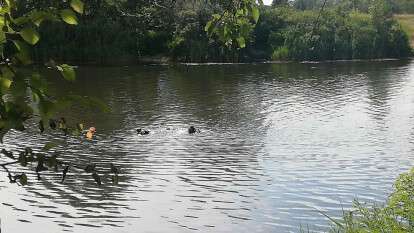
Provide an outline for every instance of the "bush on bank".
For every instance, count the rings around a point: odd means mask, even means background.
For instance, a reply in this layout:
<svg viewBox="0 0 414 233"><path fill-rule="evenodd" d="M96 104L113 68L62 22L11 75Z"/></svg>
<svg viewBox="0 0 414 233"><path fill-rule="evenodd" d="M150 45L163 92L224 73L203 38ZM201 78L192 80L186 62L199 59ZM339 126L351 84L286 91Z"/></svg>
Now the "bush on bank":
<svg viewBox="0 0 414 233"><path fill-rule="evenodd" d="M399 176L394 185L394 191L390 196L385 205L381 206L367 206L355 201L353 210L345 212L341 220L336 220L332 219L332 233L369 233L378 232L403 233L414 232L414 167L412 170Z"/></svg>

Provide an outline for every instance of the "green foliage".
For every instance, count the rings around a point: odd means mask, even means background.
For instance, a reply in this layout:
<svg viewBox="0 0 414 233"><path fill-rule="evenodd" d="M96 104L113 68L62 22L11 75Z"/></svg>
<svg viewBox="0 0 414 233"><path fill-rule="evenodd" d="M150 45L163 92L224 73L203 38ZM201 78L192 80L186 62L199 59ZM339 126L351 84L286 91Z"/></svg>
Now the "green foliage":
<svg viewBox="0 0 414 233"><path fill-rule="evenodd" d="M281 46L283 47L279 47L273 52L272 56L272 60L278 60L276 61L284 60L288 60L289 58L289 49L285 46Z"/></svg>
<svg viewBox="0 0 414 233"><path fill-rule="evenodd" d="M333 226L331 232L340 233L357 233L380 232L406 233L414 231L414 168L409 172L401 175L394 184L395 190L391 195L386 205L384 206L367 206L355 201L353 211L344 212L342 220L336 220L331 218Z"/></svg>
<svg viewBox="0 0 414 233"><path fill-rule="evenodd" d="M381 2L376 0L327 0L327 5L330 7L341 5L351 10L356 10L367 13L372 4L376 2ZM394 13L414 13L414 1L410 0L386 0L387 4ZM293 0L289 2L297 9L300 10L315 10L320 9L323 4L325 0ZM283 2L283 0L276 0L273 2Z"/></svg>
<svg viewBox="0 0 414 233"><path fill-rule="evenodd" d="M272 6L275 7L280 6L287 5L289 4L289 0L273 0L272 2Z"/></svg>
<svg viewBox="0 0 414 233"><path fill-rule="evenodd" d="M346 25L349 27L352 34L350 39L351 51L350 51L352 58L369 58L374 57L375 47L374 41L377 33L376 29L372 22L372 16L362 13L355 12L351 12L347 21L346 20Z"/></svg>
<svg viewBox="0 0 414 233"><path fill-rule="evenodd" d="M76 74L74 69L75 68L66 64L64 64L56 66L57 70L61 72L62 76L68 81L74 81L76 78Z"/></svg>
<svg viewBox="0 0 414 233"><path fill-rule="evenodd" d="M300 10L310 10L319 9L322 5L324 0L295 0L292 5L297 9Z"/></svg>
<svg viewBox="0 0 414 233"><path fill-rule="evenodd" d="M169 53L176 60L188 62L198 62L219 61L223 62L228 61L238 61L240 54L240 50L230 47L230 48L223 44L214 40L212 40L205 34L204 27L208 21L213 11L207 8L201 8L197 11L189 10L182 10L177 13L175 28L173 32L172 37L168 44ZM238 45L246 45L248 39L242 37L236 38Z"/></svg>
<svg viewBox="0 0 414 233"><path fill-rule="evenodd" d="M19 7L20 2L10 1L0 1L0 25L2 29L0 33L0 132L0 142L9 130L25 131L25 122L32 118L40 119L38 126L41 134L46 130L44 122L48 122L52 130L56 129L56 121L52 118L56 112L74 104L84 105L103 106L100 102L91 98L75 96L65 96L61 98L55 98L49 94L47 81L40 73L36 72L32 62L31 53L31 48L40 42L41 37L38 32L40 27L49 21L55 23L61 20L71 25L77 24L77 17L75 12L68 8L64 9L50 7L43 9L39 7L25 10ZM28 176L24 173L13 175L6 166L17 164L27 167L29 163L38 162L35 171L40 180L40 173L54 167L56 172L64 162L57 159L57 155L47 156L41 153L35 154L27 147L25 151L21 151L17 159L12 152L2 149L1 153L14 162L3 163L0 167L7 173L11 183L28 184ZM61 73L62 77L69 81L74 81L76 77L74 67L65 64L56 65L53 61L49 61L47 67ZM80 123L74 130L68 127L63 117L58 122L58 129L66 135L70 133L79 136L83 127ZM70 6L78 12L83 12L83 3L79 0L72 0ZM55 142L49 142L42 148L46 152L60 144ZM64 177L68 171L68 167L64 171Z"/></svg>
<svg viewBox="0 0 414 233"><path fill-rule="evenodd" d="M80 14L83 14L84 12L84 3L82 1L78 0L71 0L71 3L70 4L74 11L75 11Z"/></svg>
<svg viewBox="0 0 414 233"><path fill-rule="evenodd" d="M248 47L253 39L251 31L259 18L259 10L256 1L234 0L230 2L213 0L188 2L167 0L155 5L150 1L91 1L84 7L84 15L78 16L79 25L75 27L62 27L54 21L48 21L39 28L40 35L54 35L45 37L34 47L35 61L47 62L49 58L59 61L69 61L79 63L101 63L134 62L141 57L155 57L168 56L176 60L189 62L210 61L238 61L244 51L239 47ZM228 18L217 21L217 25L211 21L213 16L221 15L226 14ZM210 33L205 33L206 26L210 25L209 29ZM242 10L236 11L235 7L243 6ZM214 32L222 31L221 37Z"/></svg>
<svg viewBox="0 0 414 233"><path fill-rule="evenodd" d="M294 10L288 7L279 7L275 8L263 7L261 10L261 16L257 25L254 31L254 35L255 41L250 45L249 50L255 52L260 51L259 54L263 57L271 57L273 51L279 47L284 46L285 38L283 29L287 27L287 23L286 18L292 13L294 13Z"/></svg>
<svg viewBox="0 0 414 233"><path fill-rule="evenodd" d="M400 216L407 221L409 225L411 230L414 230L414 167L410 172L400 175L400 176L395 183L395 189L394 193L390 196L388 208L393 210L396 215Z"/></svg>
<svg viewBox="0 0 414 233"><path fill-rule="evenodd" d="M39 41L40 37L39 33L36 30L29 26L24 28L20 31L20 34L24 40L28 43L32 45L34 45Z"/></svg>
<svg viewBox="0 0 414 233"><path fill-rule="evenodd" d="M392 15L397 9L395 1L383 0L328 0L326 8L319 17L319 11L325 0L288 1L282 0L274 1L273 6L262 6L261 1L249 0L233 0L183 1L167 0L155 4L151 1L107 1L92 0L85 6L78 1L72 0L67 3L52 1L48 4L43 2L27 0L19 9L18 15L30 15L33 19L22 35L27 44L35 44L33 52L28 52L24 48L16 57L25 65L33 60L37 62L48 62L50 58L62 62L113 64L129 62L133 63L142 58L152 58L169 57L177 61L192 62L230 62L249 61L259 59L274 59L280 55L279 47L289 51L289 59L303 60L351 59L402 57L410 55L409 39ZM26 17L19 17L18 22L28 22ZM70 24L62 27L58 21L64 21Z"/></svg>
<svg viewBox="0 0 414 233"><path fill-rule="evenodd" d="M60 143L53 142L49 142L47 143L46 143L42 150L45 151L47 151L58 146L59 144Z"/></svg>
<svg viewBox="0 0 414 233"><path fill-rule="evenodd" d="M78 20L76 15L75 12L70 9L65 9L60 12L60 13L62 20L66 22L67 24L76 25L78 24Z"/></svg>
<svg viewBox="0 0 414 233"><path fill-rule="evenodd" d="M219 14L213 14L211 20L206 24L205 29L209 36L216 36L218 39L220 41L229 47L235 46L236 47L244 48L246 45L245 41L249 38L255 24L258 22L260 14L256 0L240 0L236 1L232 0L226 2L222 4L225 9ZM263 1L259 0L259 4L263 5Z"/></svg>
<svg viewBox="0 0 414 233"><path fill-rule="evenodd" d="M401 25L403 29L407 34L410 38L411 42L411 47L414 48L414 14L404 15L404 14L402 15L397 15L395 16L398 21Z"/></svg>
<svg viewBox="0 0 414 233"><path fill-rule="evenodd" d="M387 0L378 0L363 4L359 1L345 1L329 7L322 12L318 10L296 10L290 7L279 7L271 9L265 9L255 31L258 39L257 43L267 41L267 46L253 45L257 49L261 49L273 59L279 58L282 51L278 48L287 48L290 59L301 60L321 60L354 59L395 58L410 56L411 51L408 37L397 21L393 18L392 7ZM357 7L366 8L366 12L360 11Z"/></svg>
<svg viewBox="0 0 414 233"><path fill-rule="evenodd" d="M401 13L414 14L414 1L410 0L394 0L394 4L395 8L394 9L397 13Z"/></svg>
<svg viewBox="0 0 414 233"><path fill-rule="evenodd" d="M168 45L168 47L173 57L179 60L189 61L190 62L196 60L202 60L206 59L209 55L209 41L203 30L203 23L207 22L208 14L208 10L193 12L195 11L185 10L186 11L179 12L176 25L176 29L174 30L172 38ZM199 22L201 18L203 21Z"/></svg>
<svg viewBox="0 0 414 233"><path fill-rule="evenodd" d="M36 9L32 9L23 14L16 14L19 10L17 2L11 1L1 1L0 19L0 26L2 30L0 33L2 39L0 42L0 82L1 86L0 113L0 141L10 129L21 130L25 130L24 122L38 114L43 117L50 115L49 111L56 102L48 95L46 82L40 74L33 72L31 73L23 72L23 70L31 70L31 67L23 68L32 64L31 53L31 46L37 44L41 38L37 30L43 22L49 20L57 21L59 12L56 8L51 8L44 10ZM67 65L56 66L52 64L51 68L62 71L64 77L71 80L75 78L74 71ZM61 11L72 11L68 9Z"/></svg>
<svg viewBox="0 0 414 233"><path fill-rule="evenodd" d="M60 11L57 15L58 20L66 19L70 23L80 23L75 27L69 25L62 27L57 21L36 12L38 22L46 21L33 29L43 36L36 44L33 52L35 61L46 62L51 58L57 61L67 61L81 64L88 63L113 64L129 62L133 63L140 59L168 57L176 61L193 62L236 62L279 57L278 48L287 48L289 52L289 59L304 60L347 59L397 57L409 56L410 52L408 38L391 15L395 8L388 0L330 0L319 18L319 12L324 0L300 1L274 1L273 6L263 6L260 1L250 0L238 0L180 1L168 0L155 4L151 1L105 1L91 0L86 7L73 0L65 11L69 17L60 18ZM21 11L29 13L36 9L44 9L48 4L29 1ZM18 55L23 63L29 56L25 52ZM301 10L296 4L308 4ZM84 12L84 14L71 17L76 12Z"/></svg>
<svg viewBox="0 0 414 233"><path fill-rule="evenodd" d="M24 173L23 173L19 176L19 180L20 184L24 186L25 185L27 185L28 179L27 180L27 175Z"/></svg>

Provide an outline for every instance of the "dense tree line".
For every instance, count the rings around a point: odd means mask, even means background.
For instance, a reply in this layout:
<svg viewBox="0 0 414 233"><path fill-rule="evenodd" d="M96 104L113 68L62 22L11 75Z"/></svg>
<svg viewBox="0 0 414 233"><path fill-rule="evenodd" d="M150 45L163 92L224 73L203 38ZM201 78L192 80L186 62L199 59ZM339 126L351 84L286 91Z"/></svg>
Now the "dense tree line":
<svg viewBox="0 0 414 233"><path fill-rule="evenodd" d="M303 1L296 1L290 6L282 6L274 3L274 8L264 10L260 21L256 29L256 35L260 36L261 44L265 44L266 54L277 60L283 59L312 60L357 59L382 58L396 58L410 55L409 39L397 21L393 17L393 6L389 0L377 0L373 1L365 0L347 0L338 2L328 1L323 11L319 11L323 6L324 1L320 0L306 1L309 5L310 1L316 4L318 10L297 10L297 4Z"/></svg>
<svg viewBox="0 0 414 233"><path fill-rule="evenodd" d="M41 35L46 35L42 41L36 45L35 54L36 60L41 61L51 58L60 61L66 61L78 63L94 63L109 64L131 62L150 57L167 57L173 60L188 62L231 62L276 59L315 60L399 57L408 56L410 52L408 38L392 16L396 12L400 12L414 1L394 0L329 0L321 13L324 0L275 0L271 6L262 6L260 19L253 8L250 12L241 10L240 5L232 5L236 1L213 0L209 1L201 0L190 1L180 0L142 0L138 1L126 0L119 1L111 0L90 0L85 6L85 14L80 17L78 26L67 25L63 27L53 22L44 23L40 28ZM41 8L49 4L49 1L26 0L23 9L36 7ZM240 17L251 13L251 20ZM225 24L219 21L224 19L234 22ZM223 13L225 9L230 9L230 13Z"/></svg>
<svg viewBox="0 0 414 233"><path fill-rule="evenodd" d="M294 7L299 10L311 10L320 9L325 2L325 0L295 0L291 1L287 0L274 0L272 5L290 4ZM351 0L347 1L339 0L327 0L326 3L327 6L330 7L341 4L345 2L351 5L353 9L362 11L366 11L374 4L378 3L378 0ZM407 13L414 14L414 1L410 0L385 0L386 4L388 4L391 8L394 13Z"/></svg>
<svg viewBox="0 0 414 233"><path fill-rule="evenodd" d="M80 23L76 27L70 26L63 27L53 22L48 22L41 26L41 34L46 35L44 40L36 46L35 53L36 59L40 61L51 57L59 60L83 63L108 63L128 61L150 56L166 56L188 61L192 60L205 61L218 59L227 60L236 60L236 50L244 47L259 17L259 11L256 4L262 2L254 0L234 0L230 1L220 0L197 0L193 1L179 0L143 0L139 1L125 0L120 1L104 0L90 0L85 6L85 14L79 19ZM25 8L41 8L50 4L48 2L25 0Z"/></svg>
<svg viewBox="0 0 414 233"><path fill-rule="evenodd" d="M394 8L397 13L405 13L414 14L414 1L410 0L395 0L395 8Z"/></svg>

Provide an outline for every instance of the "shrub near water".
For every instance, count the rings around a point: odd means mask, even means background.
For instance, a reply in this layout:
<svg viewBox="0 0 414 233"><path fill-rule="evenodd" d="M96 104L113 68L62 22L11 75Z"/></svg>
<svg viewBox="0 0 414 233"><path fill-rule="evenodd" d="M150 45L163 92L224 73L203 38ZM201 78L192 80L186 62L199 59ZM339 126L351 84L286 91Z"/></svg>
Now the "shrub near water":
<svg viewBox="0 0 414 233"><path fill-rule="evenodd" d="M345 213L341 221L331 219L333 222L333 226L330 232L341 233L357 233L380 232L400 233L410 232L414 232L414 168L410 172L402 174L395 183L395 190L391 195L385 206L365 206L358 202L354 202L354 210Z"/></svg>
<svg viewBox="0 0 414 233"><path fill-rule="evenodd" d="M273 52L272 56L272 60L280 60L280 61L284 60L288 60L289 58L289 49L285 46L283 46L278 48Z"/></svg>
<svg viewBox="0 0 414 233"><path fill-rule="evenodd" d="M408 225L412 233L414 230L414 168L409 173L403 174L399 177L395 184L395 192L391 195L389 203L389 208L393 210L396 214L404 219Z"/></svg>
<svg viewBox="0 0 414 233"><path fill-rule="evenodd" d="M287 26L283 29L283 39L277 41L283 41L277 48L272 51L272 59L278 60L280 52L280 48L287 48L289 51L289 57L296 60L325 60L348 59L396 58L408 56L410 52L408 37L396 20L395 20L385 12L380 12L374 11L370 13L365 13L357 11L343 11L339 8L337 9L329 9L319 18L319 22L317 25L319 12L315 11L289 11L292 13L288 17L284 18ZM272 38L269 36L269 44L273 44ZM264 13L264 17L268 16Z"/></svg>
<svg viewBox="0 0 414 233"><path fill-rule="evenodd" d="M411 47L414 48L414 14L403 14L399 15L396 15L396 18L401 25L405 32L409 35L411 42ZM414 6L414 2L413 0L413 4Z"/></svg>
<svg viewBox="0 0 414 233"><path fill-rule="evenodd" d="M313 7L297 7L286 4L262 9L261 17L254 33L255 41L250 47L255 50L259 50L274 60L280 60L281 49L287 48L290 60L328 60L361 59L397 58L410 56L411 50L407 33L413 21L403 21L401 16L396 16L393 6L389 1L384 0L368 1L364 2L345 0L335 2L331 0L321 12L323 1L315 0L321 3ZM311 1L300 1L296 0L295 3L303 2L310 5ZM399 22L407 22L402 27Z"/></svg>

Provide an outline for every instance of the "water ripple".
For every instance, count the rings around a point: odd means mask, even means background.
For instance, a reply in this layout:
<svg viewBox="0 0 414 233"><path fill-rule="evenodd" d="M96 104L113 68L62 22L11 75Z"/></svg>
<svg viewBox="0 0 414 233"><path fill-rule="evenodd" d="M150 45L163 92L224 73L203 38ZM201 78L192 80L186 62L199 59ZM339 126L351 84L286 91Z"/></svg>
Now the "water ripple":
<svg viewBox="0 0 414 233"><path fill-rule="evenodd" d="M30 122L26 132L11 132L6 136L4 148L17 152L29 146L39 153L47 140L64 142L51 151L67 161L80 166L69 172L64 184L60 184L61 175L49 170L37 181L33 164L22 170L29 175L29 185L24 187L8 183L7 176L0 176L0 193L4 199L0 206L3 231L41 229L43 233L64 231L77 232L93 231L98 232L134 232L138 229L149 232L298 232L300 227L309 227L317 232L327 230L329 223L320 210L334 217L340 216L343 208L348 209L354 198L364 201L382 201L389 195L394 178L413 164L414 113L414 62L387 61L369 63L267 64L257 65L169 67L81 68L78 83L71 86L61 83L53 83L61 95L74 89L80 94L98 96L114 110L109 115L80 109L72 109L64 114L71 123L82 121L87 125L95 125L98 130L96 140L90 141L75 137L66 137L57 132L40 135L36 133L36 121ZM90 162L96 163L102 175L103 186L97 186L89 175L80 167ZM112 184L110 175L105 175L111 162L120 167L119 185ZM201 134L187 135L188 125L194 125L201 130ZM135 128L146 128L152 132L145 136L135 135ZM22 171L15 166L11 171ZM0 157L0 163L8 160Z"/></svg>

